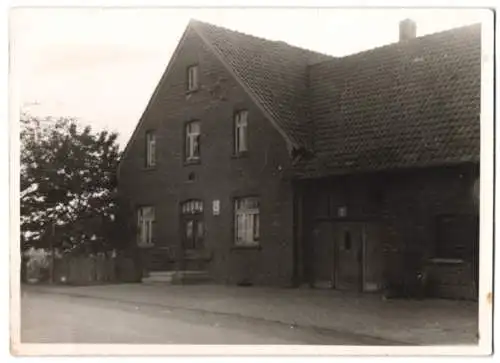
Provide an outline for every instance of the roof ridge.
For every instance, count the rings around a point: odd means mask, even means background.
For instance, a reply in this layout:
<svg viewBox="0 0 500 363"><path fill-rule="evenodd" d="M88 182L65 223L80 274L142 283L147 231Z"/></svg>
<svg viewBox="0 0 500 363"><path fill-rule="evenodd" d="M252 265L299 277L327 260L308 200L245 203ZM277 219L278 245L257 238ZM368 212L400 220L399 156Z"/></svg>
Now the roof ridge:
<svg viewBox="0 0 500 363"><path fill-rule="evenodd" d="M336 57L332 56L333 59L324 60L308 65L311 66L327 63L336 60L346 60L352 57L356 57L369 54L377 51L384 50L401 45L407 46L414 44L418 42L424 41L436 36L445 35L448 33L451 33L459 31L463 31L467 29L471 29L477 27L481 25L481 23L475 23L467 25L461 26L430 33L420 36L414 38L403 42L397 41L390 43L381 45L376 47L363 50L358 52Z"/></svg>
<svg viewBox="0 0 500 363"><path fill-rule="evenodd" d="M195 25L199 24L216 28L222 30L230 32L255 39L271 43L277 43L285 45L291 48L294 48L298 50L307 52L322 56L330 57L334 59L338 57L325 53L313 50L299 46L291 44L283 40L274 40L258 36L240 31L217 25L203 21L195 19L190 19L189 24Z"/></svg>

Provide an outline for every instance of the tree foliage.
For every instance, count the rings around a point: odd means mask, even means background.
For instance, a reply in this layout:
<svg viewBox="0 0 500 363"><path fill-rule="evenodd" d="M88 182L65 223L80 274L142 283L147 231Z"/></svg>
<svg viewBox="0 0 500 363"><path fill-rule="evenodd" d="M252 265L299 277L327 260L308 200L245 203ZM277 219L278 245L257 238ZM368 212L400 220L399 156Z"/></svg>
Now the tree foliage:
<svg viewBox="0 0 500 363"><path fill-rule="evenodd" d="M20 172L21 196L21 238L23 251L29 247L46 248L50 246L66 251L98 252L113 249L116 242L118 208L116 172L120 156L117 134L104 131L93 133L90 126L81 127L75 119L67 118L38 118L23 113L21 121L21 168Z"/></svg>

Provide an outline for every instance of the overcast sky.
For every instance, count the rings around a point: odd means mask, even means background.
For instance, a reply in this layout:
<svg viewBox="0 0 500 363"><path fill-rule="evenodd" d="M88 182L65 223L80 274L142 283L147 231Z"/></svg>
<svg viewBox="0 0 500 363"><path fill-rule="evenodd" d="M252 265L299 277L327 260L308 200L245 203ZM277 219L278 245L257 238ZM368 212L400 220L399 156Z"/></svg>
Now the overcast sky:
<svg viewBox="0 0 500 363"><path fill-rule="evenodd" d="M35 115L46 116L74 116L98 129L106 129L119 132L122 148L126 144L169 60L190 18L196 19L272 40L282 40L294 45L336 56L346 55L397 41L399 20L409 17L417 22L417 36L479 22L482 14L472 10L386 10L294 9L113 9L17 9L11 12L11 64L20 93L19 97L24 109Z"/></svg>

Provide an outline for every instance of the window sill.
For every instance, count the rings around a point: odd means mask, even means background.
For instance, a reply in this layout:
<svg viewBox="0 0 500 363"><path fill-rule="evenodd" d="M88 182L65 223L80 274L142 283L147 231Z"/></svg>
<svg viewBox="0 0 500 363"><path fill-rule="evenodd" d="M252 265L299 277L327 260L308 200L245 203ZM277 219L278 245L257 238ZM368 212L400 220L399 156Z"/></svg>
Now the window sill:
<svg viewBox="0 0 500 363"><path fill-rule="evenodd" d="M248 157L248 153L247 151L245 152L235 153L231 155L231 158L234 159L239 159L246 158Z"/></svg>
<svg viewBox="0 0 500 363"><path fill-rule="evenodd" d="M201 164L201 160L199 159L193 159L191 160L185 160L184 162L184 166L192 165L196 165Z"/></svg>
<svg viewBox="0 0 500 363"><path fill-rule="evenodd" d="M193 94L199 91L199 88L193 88L195 89L187 90L185 92L186 96Z"/></svg>
<svg viewBox="0 0 500 363"><path fill-rule="evenodd" d="M452 265L456 265L463 264L465 261L462 259L444 258L433 258L429 260L430 263L435 264Z"/></svg>
<svg viewBox="0 0 500 363"><path fill-rule="evenodd" d="M143 169L141 170L146 171L153 171L157 169L156 165L154 166L147 166L143 167Z"/></svg>
<svg viewBox="0 0 500 363"><path fill-rule="evenodd" d="M262 248L260 244L249 244L247 245L233 245L231 248L231 250L261 250Z"/></svg>

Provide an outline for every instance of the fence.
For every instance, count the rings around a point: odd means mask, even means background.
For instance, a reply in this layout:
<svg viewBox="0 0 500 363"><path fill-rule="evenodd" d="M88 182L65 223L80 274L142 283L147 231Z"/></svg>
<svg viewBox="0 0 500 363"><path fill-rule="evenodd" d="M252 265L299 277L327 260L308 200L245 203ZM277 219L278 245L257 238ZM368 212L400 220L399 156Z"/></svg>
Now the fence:
<svg viewBox="0 0 500 363"><path fill-rule="evenodd" d="M114 257L98 256L67 256L57 257L53 260L54 266L52 267L52 261L36 266L28 266L27 270L27 280L31 282L48 282L52 281L59 284L82 285L111 283L128 282L139 282L141 279L140 272L136 264L132 258L121 256Z"/></svg>

